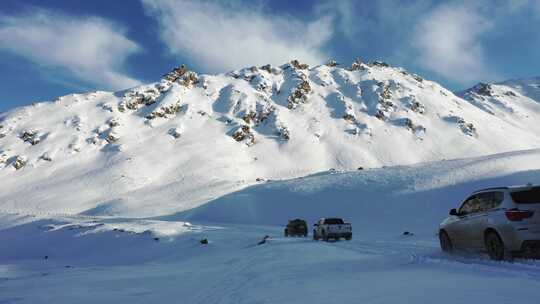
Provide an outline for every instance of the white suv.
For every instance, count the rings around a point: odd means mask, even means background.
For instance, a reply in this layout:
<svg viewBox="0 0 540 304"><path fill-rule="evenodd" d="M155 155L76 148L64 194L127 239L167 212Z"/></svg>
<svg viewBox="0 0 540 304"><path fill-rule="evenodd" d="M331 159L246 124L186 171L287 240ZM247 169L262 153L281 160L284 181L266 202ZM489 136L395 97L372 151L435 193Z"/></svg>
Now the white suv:
<svg viewBox="0 0 540 304"><path fill-rule="evenodd" d="M475 192L463 202L460 208L450 210L450 216L440 224L439 234L440 244L443 251L451 252L454 248L483 250L487 251L491 259L497 260L510 259L514 256L518 255L532 258L540 256L540 186L528 186L492 188Z"/></svg>

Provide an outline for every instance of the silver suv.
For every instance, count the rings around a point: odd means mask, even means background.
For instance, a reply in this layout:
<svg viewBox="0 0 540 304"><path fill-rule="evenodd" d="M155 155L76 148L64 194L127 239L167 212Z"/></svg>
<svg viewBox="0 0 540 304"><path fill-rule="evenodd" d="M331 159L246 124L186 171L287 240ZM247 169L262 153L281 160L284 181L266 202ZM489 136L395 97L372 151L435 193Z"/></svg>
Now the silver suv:
<svg viewBox="0 0 540 304"><path fill-rule="evenodd" d="M492 260L507 260L515 256L524 256L529 258L540 257L540 186L528 186L492 188L475 192L463 202L460 208L450 210L450 216L440 224L439 235L441 250L450 252L457 248L462 249L486 250Z"/></svg>

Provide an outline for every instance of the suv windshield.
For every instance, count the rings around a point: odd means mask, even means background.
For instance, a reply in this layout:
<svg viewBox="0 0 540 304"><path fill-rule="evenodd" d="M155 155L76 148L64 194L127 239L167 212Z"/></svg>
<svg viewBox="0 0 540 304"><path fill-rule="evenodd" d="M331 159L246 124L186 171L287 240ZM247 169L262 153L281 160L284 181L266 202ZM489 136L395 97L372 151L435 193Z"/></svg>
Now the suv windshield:
<svg viewBox="0 0 540 304"><path fill-rule="evenodd" d="M519 191L513 192L510 194L514 202L518 204L531 204L540 203L540 187L533 187L533 188L526 190Z"/></svg>
<svg viewBox="0 0 540 304"><path fill-rule="evenodd" d="M329 218L324 220L324 224L335 225L345 224L344 223L344 221L342 219L336 218Z"/></svg>

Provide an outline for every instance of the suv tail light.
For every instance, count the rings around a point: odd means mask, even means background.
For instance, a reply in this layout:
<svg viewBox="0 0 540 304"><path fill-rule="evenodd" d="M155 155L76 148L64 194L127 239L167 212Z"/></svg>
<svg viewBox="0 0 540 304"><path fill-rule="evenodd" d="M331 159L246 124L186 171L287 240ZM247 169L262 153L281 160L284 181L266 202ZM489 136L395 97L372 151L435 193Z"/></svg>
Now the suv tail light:
<svg viewBox="0 0 540 304"><path fill-rule="evenodd" d="M507 210L505 212L506 217L511 221L520 221L524 219L530 218L532 217L534 213L533 211L525 210L520 210L516 208L511 209Z"/></svg>

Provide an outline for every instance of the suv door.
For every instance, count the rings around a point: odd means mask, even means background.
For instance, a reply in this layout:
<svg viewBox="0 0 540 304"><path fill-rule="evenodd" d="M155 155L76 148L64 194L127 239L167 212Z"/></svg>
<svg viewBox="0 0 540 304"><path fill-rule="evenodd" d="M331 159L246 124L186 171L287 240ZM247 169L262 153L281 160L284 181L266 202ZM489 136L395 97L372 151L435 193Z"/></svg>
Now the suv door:
<svg viewBox="0 0 540 304"><path fill-rule="evenodd" d="M490 214L496 210L504 200L504 193L499 191L494 191L490 192L486 192L477 194L479 202L477 207L477 211L469 216L467 224L467 229L470 236L470 245L475 248L484 248L484 231L488 228L489 224L488 219Z"/></svg>
<svg viewBox="0 0 540 304"><path fill-rule="evenodd" d="M445 228L450 235L456 247L468 247L470 242L467 230L467 224L468 218L472 212L473 208L473 203L477 196L473 195L466 199L458 210L458 218Z"/></svg>

